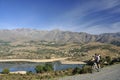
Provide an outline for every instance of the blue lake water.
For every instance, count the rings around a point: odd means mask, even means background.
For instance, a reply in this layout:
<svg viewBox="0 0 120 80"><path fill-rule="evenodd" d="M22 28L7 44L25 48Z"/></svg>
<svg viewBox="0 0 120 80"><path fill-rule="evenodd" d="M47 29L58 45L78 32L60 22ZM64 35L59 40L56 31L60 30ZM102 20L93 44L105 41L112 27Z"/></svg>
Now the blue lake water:
<svg viewBox="0 0 120 80"><path fill-rule="evenodd" d="M35 72L35 68L37 65L41 65L46 63L38 63L24 62L0 62L0 71L1 73L4 68L8 68L11 72L16 71L30 71ZM74 68L79 67L80 68L84 65L78 64L62 64L59 62L52 62L51 64L53 65L54 71L60 70L64 70L70 68Z"/></svg>
<svg viewBox="0 0 120 80"><path fill-rule="evenodd" d="M77 67L82 68L83 65L81 64L62 64L59 62L55 62L53 66L55 71L59 70L63 70L71 68L76 68Z"/></svg>

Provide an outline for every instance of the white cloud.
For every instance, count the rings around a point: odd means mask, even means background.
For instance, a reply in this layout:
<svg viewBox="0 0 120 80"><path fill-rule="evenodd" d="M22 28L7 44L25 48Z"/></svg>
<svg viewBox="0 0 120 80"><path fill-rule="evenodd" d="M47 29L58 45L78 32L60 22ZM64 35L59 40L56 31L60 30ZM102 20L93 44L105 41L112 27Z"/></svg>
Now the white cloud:
<svg viewBox="0 0 120 80"><path fill-rule="evenodd" d="M115 22L117 23L113 23L111 26L112 29L116 29L120 31L120 22Z"/></svg>
<svg viewBox="0 0 120 80"><path fill-rule="evenodd" d="M97 15L100 17L98 17L93 18L89 19L88 20L86 16L90 16L96 13L96 12L100 12L108 10L109 10L109 12L113 14L115 13L120 13L120 8L115 8L116 6L120 6L120 0L86 0L88 1L84 1L84 3L77 3L76 6L72 7L70 10L66 11L57 17L56 17L52 19L51 18L51 23L46 24L45 24L41 22L40 21L38 25L36 24L36 26L40 27L41 29L50 30L55 29L68 30L72 31L76 31L81 32L79 31L85 32L99 34L97 33L112 32L119 32L120 30L120 22L116 22L108 24L106 23L102 24L101 22L100 24L98 23L103 21L105 20L109 20L115 16L113 15L112 16L110 15L104 14L104 12L100 15ZM38 18L38 17L36 16L41 15L36 13L35 15L31 16L31 14L28 14L25 18L25 20L21 21L20 22L22 26L26 24L33 24L31 23L35 24L34 21L36 20L37 22ZM1 25L0 24L0 28L2 26L5 26L9 28L14 28L14 26L19 26L15 24L3 24ZM42 18L41 16L41 20L42 22ZM42 29L41 26L42 26L43 26ZM34 25L30 25L33 26L34 26ZM47 23L47 21L45 22ZM97 22L98 24L96 24Z"/></svg>
<svg viewBox="0 0 120 80"><path fill-rule="evenodd" d="M106 9L112 8L118 5L120 5L120 0L103 0L104 6Z"/></svg>
<svg viewBox="0 0 120 80"><path fill-rule="evenodd" d="M104 25L104 24L92 26L84 29L84 31L89 33L96 34L105 33L109 33L120 32L120 22L114 22L116 23L108 24Z"/></svg>
<svg viewBox="0 0 120 80"><path fill-rule="evenodd" d="M116 29L119 27L110 30L108 30L117 24L118 23L112 23L108 24L103 22L105 24L100 23L100 24L98 23L105 20L109 20L114 17L114 15L110 16L112 15L104 14L104 13L100 15L99 16L98 14L99 18L95 17L97 18L91 18L90 20L86 20L84 16L89 16L96 12L102 12L100 11L110 10L110 12L112 12L111 9L114 9L114 12L118 13L120 12L118 7L118 9L116 8L115 7L120 5L120 0L98 0L100 1L96 0L89 0L89 1L82 4L78 3L76 6L71 9L72 10L67 11L61 15L62 16L57 17L57 22L54 24L52 25L57 25L55 26L61 29L76 31L80 31L85 32L99 34L97 33L113 32L119 31L119 29ZM98 24L95 23L97 22ZM77 24L78 23L80 24Z"/></svg>

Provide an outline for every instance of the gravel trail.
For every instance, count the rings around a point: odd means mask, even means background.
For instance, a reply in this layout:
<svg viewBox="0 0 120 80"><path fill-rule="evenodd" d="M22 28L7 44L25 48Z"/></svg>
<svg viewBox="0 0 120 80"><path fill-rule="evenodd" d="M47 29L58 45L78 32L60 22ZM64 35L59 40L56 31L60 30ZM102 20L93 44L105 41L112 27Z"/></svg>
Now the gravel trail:
<svg viewBox="0 0 120 80"><path fill-rule="evenodd" d="M120 80L120 64L117 64L110 66L103 68L102 68L100 72L96 72L91 74L84 74L80 75L68 76L57 79L60 80Z"/></svg>

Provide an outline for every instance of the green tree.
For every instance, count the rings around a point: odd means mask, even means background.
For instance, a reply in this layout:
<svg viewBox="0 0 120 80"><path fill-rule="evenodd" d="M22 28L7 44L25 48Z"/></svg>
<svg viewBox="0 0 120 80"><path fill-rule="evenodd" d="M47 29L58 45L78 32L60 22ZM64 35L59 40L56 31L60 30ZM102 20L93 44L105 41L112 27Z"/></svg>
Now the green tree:
<svg viewBox="0 0 120 80"><path fill-rule="evenodd" d="M36 72L38 73L42 73L44 71L43 68L45 66L39 65L38 64L35 68Z"/></svg>
<svg viewBox="0 0 120 80"><path fill-rule="evenodd" d="M10 72L8 68L4 68L6 69L3 69L2 73L4 74L8 74Z"/></svg>
<svg viewBox="0 0 120 80"><path fill-rule="evenodd" d="M53 69L53 68L52 64L45 63L47 64L43 65L37 65L35 69L37 73L47 72L48 71L52 71Z"/></svg>
<svg viewBox="0 0 120 80"><path fill-rule="evenodd" d="M43 66L44 71L52 71L53 69L53 68L52 64L50 64L46 63L44 67Z"/></svg>

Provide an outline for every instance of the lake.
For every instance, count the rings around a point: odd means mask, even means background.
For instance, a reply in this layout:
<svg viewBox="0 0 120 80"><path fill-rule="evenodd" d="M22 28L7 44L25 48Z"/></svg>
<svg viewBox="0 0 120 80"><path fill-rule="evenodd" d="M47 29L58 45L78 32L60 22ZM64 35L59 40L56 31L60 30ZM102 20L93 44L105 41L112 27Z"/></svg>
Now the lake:
<svg viewBox="0 0 120 80"><path fill-rule="evenodd" d="M46 64L42 62L42 63L28 62L0 62L0 71L1 73L4 68L7 68L11 71L9 72L18 71L31 71L35 73L35 67L38 65ZM70 68L74 68L79 67L80 68L84 65L80 64L62 64L58 61L56 62L51 62L52 66L53 64L54 71L60 70L64 70Z"/></svg>

